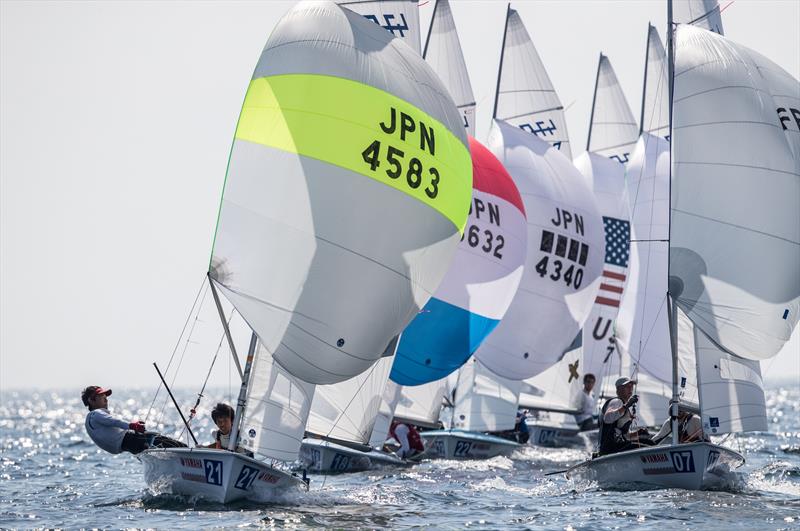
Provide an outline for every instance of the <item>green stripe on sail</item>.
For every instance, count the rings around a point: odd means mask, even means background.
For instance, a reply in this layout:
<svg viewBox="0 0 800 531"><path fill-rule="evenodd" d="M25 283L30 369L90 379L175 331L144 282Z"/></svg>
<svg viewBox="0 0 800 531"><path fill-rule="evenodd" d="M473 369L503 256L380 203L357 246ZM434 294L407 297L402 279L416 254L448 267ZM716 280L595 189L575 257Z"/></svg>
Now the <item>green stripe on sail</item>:
<svg viewBox="0 0 800 531"><path fill-rule="evenodd" d="M351 80L331 76L304 74L290 74L265 77L251 80L237 128L235 138L328 162L374 179L414 197L440 212L462 232L465 225L472 193L472 164L468 148L439 121L409 103L379 89Z"/></svg>

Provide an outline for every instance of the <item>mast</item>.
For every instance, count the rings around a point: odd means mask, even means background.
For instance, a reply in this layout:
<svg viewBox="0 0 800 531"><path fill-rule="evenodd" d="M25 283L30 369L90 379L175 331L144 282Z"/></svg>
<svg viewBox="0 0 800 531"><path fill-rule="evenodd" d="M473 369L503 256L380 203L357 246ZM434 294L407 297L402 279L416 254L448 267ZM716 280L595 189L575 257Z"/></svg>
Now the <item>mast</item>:
<svg viewBox="0 0 800 531"><path fill-rule="evenodd" d="M504 56L505 47L508 27L508 23L510 15L511 8L510 7L510 1L507 5L507 11L504 30L503 38L501 46L501 55L498 70L496 92L495 96L495 100L493 112L493 119L497 118L497 109L499 98L499 92Z"/></svg>
<svg viewBox="0 0 800 531"><path fill-rule="evenodd" d="M602 52L600 52L599 57L594 91L591 111L590 118L589 130L587 138L586 152L590 150L590 145L593 123L597 92L598 86L599 76L603 58Z"/></svg>
<svg viewBox="0 0 800 531"><path fill-rule="evenodd" d="M209 272L208 277L209 283L215 303L217 309L222 323L232 356L241 379L244 377L241 366L234 344L227 321L226 321L219 297Z"/></svg>
<svg viewBox="0 0 800 531"><path fill-rule="evenodd" d="M436 16L436 13L440 0L436 0L434 6L429 28L424 47L422 55L423 59L427 56L426 55L431 35Z"/></svg>
<svg viewBox="0 0 800 531"><path fill-rule="evenodd" d="M235 452L238 445L240 426L244 413L246 402L246 397L250 374L256 346L257 342L257 336L254 331L251 336L244 372L237 401L237 405L234 417L234 422L232 428L228 450Z"/></svg>
<svg viewBox="0 0 800 531"><path fill-rule="evenodd" d="M679 398L678 383L678 356L677 333L677 308L675 300L669 293L671 290L669 286L670 273L669 256L668 250L668 264L667 268L668 288L667 296L669 307L670 342L672 362L672 396L670 409L672 440L672 444L676 446L679 442L678 425ZM672 162L672 143L674 79L674 39L673 16L673 0L668 0L667 32L668 56L669 131L670 145L669 186L670 210L669 208L668 239L671 240Z"/></svg>
<svg viewBox="0 0 800 531"><path fill-rule="evenodd" d="M644 68L642 96L641 106L640 123L639 134L641 135L644 130L645 109L647 82L647 77L649 62L649 48L650 37L653 27L648 21L648 29L646 45L646 50Z"/></svg>

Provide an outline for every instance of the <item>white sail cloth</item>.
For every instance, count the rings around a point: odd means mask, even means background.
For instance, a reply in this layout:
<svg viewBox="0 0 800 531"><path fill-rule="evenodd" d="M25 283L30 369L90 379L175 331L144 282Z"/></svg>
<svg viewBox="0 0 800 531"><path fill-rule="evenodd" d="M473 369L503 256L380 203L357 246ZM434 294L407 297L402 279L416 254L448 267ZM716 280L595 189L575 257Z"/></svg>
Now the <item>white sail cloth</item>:
<svg viewBox="0 0 800 531"><path fill-rule="evenodd" d="M475 116L476 104L468 74L467 69L449 1L445 0L437 0L435 5L430 27L423 53L425 59L439 76L445 86L449 91L462 116L465 128L470 136L475 136Z"/></svg>
<svg viewBox="0 0 800 531"><path fill-rule="evenodd" d="M381 356L390 339L398 334L423 307L442 279L458 244L469 209L472 171L466 135L454 104L434 72L416 53L364 18L329 2L302 2L278 23L264 48L246 96L233 145L216 234L210 274L277 361L292 374L310 383L325 384L346 380L367 369Z"/></svg>
<svg viewBox="0 0 800 531"><path fill-rule="evenodd" d="M421 55L421 36L418 4L417 0L342 0L337 3L361 15L385 29L394 36L400 38L417 53Z"/></svg>
<svg viewBox="0 0 800 531"><path fill-rule="evenodd" d="M587 143L587 151L605 156L623 164L627 162L639 137L639 128L634 118L616 75L608 57L601 53L600 55Z"/></svg>
<svg viewBox="0 0 800 531"><path fill-rule="evenodd" d="M760 74L767 68L776 71L780 68L759 56L760 65L755 62L751 51L714 33L691 26L680 25L676 31L676 52L672 147L672 223L670 247L670 293L692 321L714 342L742 358L758 360L774 356L789 338L800 316L800 226L797 215L800 210L800 161L789 141L800 136L784 134L784 123L775 110L780 107L772 97L771 77ZM795 80L779 87L800 93L800 84Z"/></svg>
<svg viewBox="0 0 800 531"><path fill-rule="evenodd" d="M473 357L459 369L455 397L455 405L453 415L453 428L470 431L493 432L513 429L515 425L519 392L522 385L520 381L503 378L492 372L478 360Z"/></svg>
<svg viewBox="0 0 800 531"><path fill-rule="evenodd" d="M601 388L603 379L617 373L620 367L615 337L616 321L625 288L629 280L630 246L631 232L629 200L625 179L625 167L606 157L590 152L585 152L575 160L575 165L594 192L599 212L603 218L605 237L605 254L601 286L593 308L582 330L582 352L579 375L590 373L595 376L597 389Z"/></svg>
<svg viewBox="0 0 800 531"><path fill-rule="evenodd" d="M500 120L494 120L487 145L511 174L520 193L528 216L528 242L525 268L519 289L502 321L474 355L492 371L505 378L524 379L536 375L557 361L576 336L592 308L600 286L604 249L603 223L593 196L583 177L563 154L539 138Z"/></svg>
<svg viewBox="0 0 800 531"><path fill-rule="evenodd" d="M641 118L641 131L669 140L669 90L667 57L660 37L655 27L649 24L645 72L645 76Z"/></svg>
<svg viewBox="0 0 800 531"><path fill-rule="evenodd" d="M673 3L673 19L675 23L690 24L722 35L724 34L721 17L721 11L717 0L675 0Z"/></svg>
<svg viewBox="0 0 800 531"><path fill-rule="evenodd" d="M381 405L382 395L386 387L393 357L382 357L370 369L352 378L336 384L317 386L305 431L326 437L358 443L367 444L373 431L373 427Z"/></svg>
<svg viewBox="0 0 800 531"><path fill-rule="evenodd" d="M401 391L400 398L395 409L394 418L401 420L408 421L417 425L429 427L437 427L443 402L447 395L447 377L418 386L403 386Z"/></svg>
<svg viewBox="0 0 800 531"><path fill-rule="evenodd" d="M669 235L669 183L670 145L665 139L643 132L627 168L628 191L631 215L631 235L630 262L628 274L629 279L624 291L617 320L616 339L621 354L628 357L633 368L637 367L664 382L671 383L672 377L667 300L668 241Z"/></svg>
<svg viewBox="0 0 800 531"><path fill-rule="evenodd" d="M563 107L536 49L517 11L509 7L507 15L505 35L500 67L498 89L495 106L494 118L505 121L539 137L561 151L568 159L572 160L572 154Z"/></svg>
<svg viewBox="0 0 800 531"><path fill-rule="evenodd" d="M240 428L240 445L253 452L271 458L290 462L297 459L315 389L315 385L299 380L277 364L267 349L259 342L254 358L246 399L246 405Z"/></svg>

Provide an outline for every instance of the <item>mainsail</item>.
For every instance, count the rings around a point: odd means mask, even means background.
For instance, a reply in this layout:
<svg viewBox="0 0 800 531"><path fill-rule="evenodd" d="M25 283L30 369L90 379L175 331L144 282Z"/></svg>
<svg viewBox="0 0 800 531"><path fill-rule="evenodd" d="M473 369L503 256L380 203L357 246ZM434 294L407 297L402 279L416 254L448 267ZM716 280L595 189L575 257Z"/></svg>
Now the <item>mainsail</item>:
<svg viewBox="0 0 800 531"><path fill-rule="evenodd" d="M521 194L527 215L528 231L528 248L523 275L519 289L502 321L476 352L476 357L493 372L505 378L524 379L539 373L557 361L576 336L592 308L600 286L604 251L603 222L592 193L585 180L563 153L537 137L500 120L494 120L487 144L512 176Z"/></svg>
<svg viewBox="0 0 800 531"><path fill-rule="evenodd" d="M751 51L716 34L692 26L680 25L676 31L676 50L672 148L672 188L669 292L683 311L712 342L743 359L760 360L774 356L788 340L800 316L800 224L796 215L800 210L800 159L796 158L800 145L789 144L800 136L785 134L783 129L798 125L781 119L781 107L772 96L777 87L770 86L771 77L762 75L763 70L781 70L761 55L757 64ZM796 80L779 87L800 95L800 86Z"/></svg>
<svg viewBox="0 0 800 531"><path fill-rule="evenodd" d="M209 272L212 279L256 333L261 344L288 373L304 381L319 384L338 383L364 371L380 358L391 338L399 334L430 298L445 274L462 233L470 205L472 170L466 135L458 112L439 79L422 58L387 32L358 15L331 3L300 3L279 22L262 52L246 96L233 143Z"/></svg>
<svg viewBox="0 0 800 531"><path fill-rule="evenodd" d="M639 134L639 129L608 57L600 53L587 142L587 151L608 157L620 163L626 163L636 144Z"/></svg>
<svg viewBox="0 0 800 531"><path fill-rule="evenodd" d="M336 3L361 15L390 32L394 36L400 38L418 54L421 54L421 36L418 4L417 0L343 0Z"/></svg>
<svg viewBox="0 0 800 531"><path fill-rule="evenodd" d="M497 90L493 117L518 127L542 139L561 151L571 161L572 155L567 130L564 109L533 43L518 13L509 6L507 14L498 78Z"/></svg>
<svg viewBox="0 0 800 531"><path fill-rule="evenodd" d="M675 23L691 24L697 27L705 29L722 35L724 34L721 17L721 11L717 0L676 0L673 4L673 15Z"/></svg>
<svg viewBox="0 0 800 531"><path fill-rule="evenodd" d="M512 179L494 155L472 137L469 138L473 165L473 196L467 226L447 274L435 294L403 332L391 374L392 381L402 385L418 385L444 378L463 364L499 323L511 303L522 277L528 242L525 210L519 192Z"/></svg>
<svg viewBox="0 0 800 531"><path fill-rule="evenodd" d="M478 360L473 357L459 370L455 396L452 427L463 430L483 432L493 432L513 429L515 425L519 392L522 384L518 379L510 379L499 377Z"/></svg>
<svg viewBox="0 0 800 531"><path fill-rule="evenodd" d="M464 126L470 136L475 136L475 113L476 105L465 62L449 1L445 0L437 0L435 4L430 27L423 52L423 56L439 76L445 86L449 91L462 115Z"/></svg>
<svg viewBox="0 0 800 531"><path fill-rule="evenodd" d="M655 26L648 25L647 50L645 60L644 85L642 99L642 106L640 122L640 131L669 140L669 107L667 58L661 39Z"/></svg>

